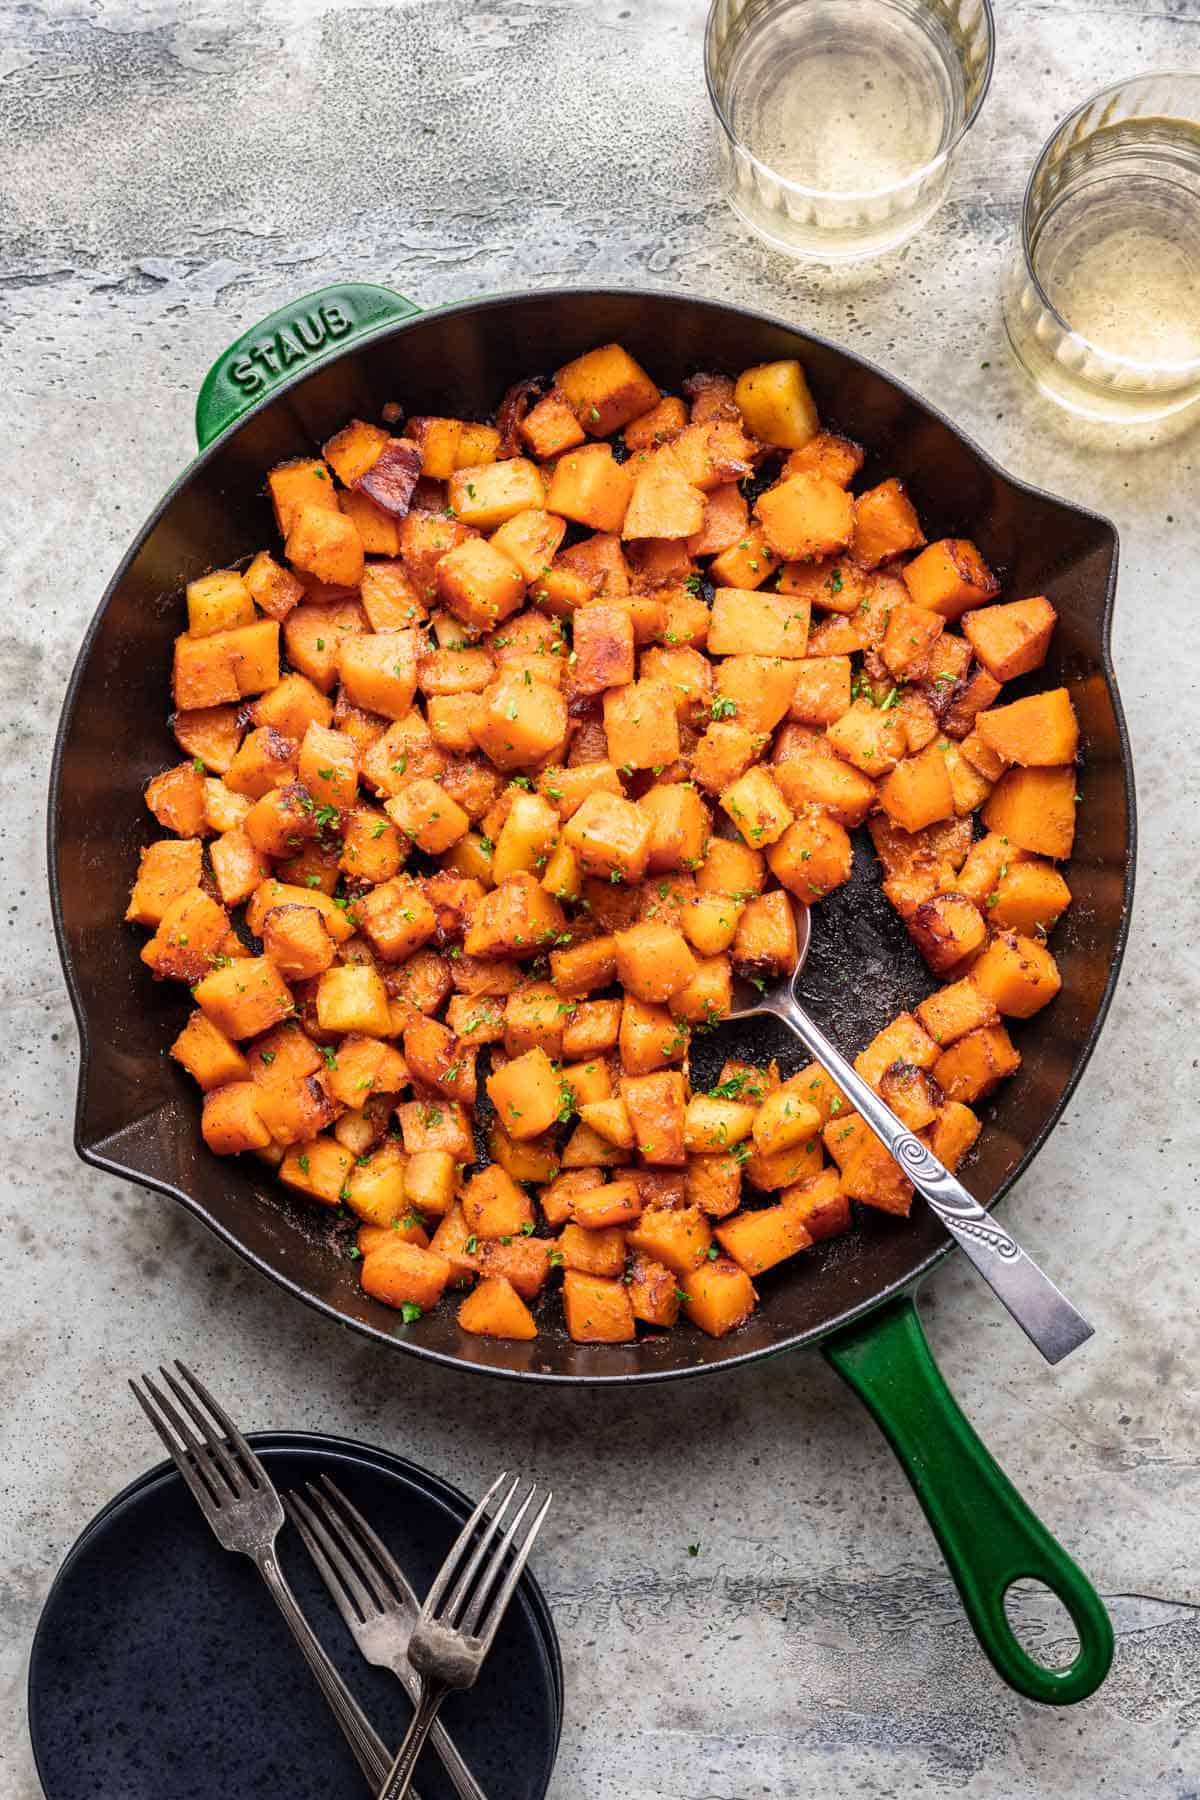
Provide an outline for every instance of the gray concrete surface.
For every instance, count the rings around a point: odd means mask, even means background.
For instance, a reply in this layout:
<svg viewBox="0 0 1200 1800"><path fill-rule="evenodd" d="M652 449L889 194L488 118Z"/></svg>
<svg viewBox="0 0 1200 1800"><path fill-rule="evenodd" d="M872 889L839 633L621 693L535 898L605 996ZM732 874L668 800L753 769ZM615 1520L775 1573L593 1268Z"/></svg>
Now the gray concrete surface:
<svg viewBox="0 0 1200 1800"><path fill-rule="evenodd" d="M0 584L3 896L9 933L0 975L4 1241L0 1375L0 1791L10 1800L37 1795L21 1714L26 1647L54 1567L90 1513L150 1460L148 1437L122 1390L126 1372L172 1352L191 1356L250 1425L330 1428L393 1445L471 1488L509 1456L556 1484L561 1498L539 1557L567 1656L568 1711L554 1800L748 1800L753 1795L1055 1797L1178 1800L1200 1793L1196 1110L1197 925L1196 437L1117 453L1066 436L1007 360L997 289L1029 160L1056 117L1120 73L1197 64L1199 0L1000 0L998 75L946 212L906 254L855 282L791 266L746 237L715 195L700 65L703 0L264 0L48 0L0 6ZM211 359L242 326L294 294L346 275L385 280L427 303L530 284L629 278L764 305L880 359L942 405L1014 471L1113 515L1124 537L1115 649L1137 754L1143 829L1137 919L1109 1031L1061 1128L1009 1205L1008 1218L1099 1327L1095 1342L1056 1373L1046 1370L958 1261L926 1284L922 1311L951 1383L1005 1467L1108 1595L1120 1638L1114 1672L1100 1696L1064 1715L1023 1703L1002 1688L974 1646L925 1527L875 1430L819 1359L797 1358L653 1395L527 1392L422 1372L337 1333L260 1282L163 1201L79 1168L68 1142L77 1048L47 919L41 822L50 741L75 648L111 565L188 453L193 394ZM1059 1627L1033 1602L1027 1615L1050 1643Z"/></svg>

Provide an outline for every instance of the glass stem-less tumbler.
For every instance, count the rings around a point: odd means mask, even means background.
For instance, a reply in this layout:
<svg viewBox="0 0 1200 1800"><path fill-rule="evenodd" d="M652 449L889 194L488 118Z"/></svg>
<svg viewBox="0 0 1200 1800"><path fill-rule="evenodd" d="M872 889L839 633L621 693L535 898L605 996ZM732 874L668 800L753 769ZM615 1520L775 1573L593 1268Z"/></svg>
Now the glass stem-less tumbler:
<svg viewBox="0 0 1200 1800"><path fill-rule="evenodd" d="M705 38L706 81L716 120L723 181L733 209L760 235L789 255L830 263L854 262L893 250L914 235L941 206L949 187L955 156L981 108L993 71L994 29L990 0L712 0Z"/></svg>
<svg viewBox="0 0 1200 1800"><path fill-rule="evenodd" d="M1200 402L1200 75L1160 74L1133 79L1101 92L1068 116L1049 138L1031 174L1003 300L1005 326L1016 357L1041 389L1056 403L1089 420L1133 424L1157 420Z"/></svg>

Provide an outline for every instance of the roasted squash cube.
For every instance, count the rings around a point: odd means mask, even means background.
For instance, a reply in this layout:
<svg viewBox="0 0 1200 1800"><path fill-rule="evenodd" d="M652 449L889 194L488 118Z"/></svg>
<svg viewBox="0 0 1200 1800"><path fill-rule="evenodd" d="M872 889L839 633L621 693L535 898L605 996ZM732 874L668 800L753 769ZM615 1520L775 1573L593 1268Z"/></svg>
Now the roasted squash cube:
<svg viewBox="0 0 1200 1800"><path fill-rule="evenodd" d="M467 813L434 781L426 779L411 782L397 795L385 801L385 810L392 821L420 849L430 855L441 855L468 832L471 822Z"/></svg>
<svg viewBox="0 0 1200 1800"><path fill-rule="evenodd" d="M140 851L138 873L125 915L126 921L157 928L171 902L181 895L199 887L202 871L202 844L198 836L181 839L161 839Z"/></svg>
<svg viewBox="0 0 1200 1800"><path fill-rule="evenodd" d="M793 815L769 771L762 765L757 765L720 793L721 808L733 822L749 847L764 849L781 838L793 821Z"/></svg>
<svg viewBox="0 0 1200 1800"><path fill-rule="evenodd" d="M487 1078L487 1090L501 1124L509 1136L519 1141L538 1136L558 1119L562 1106L561 1082L544 1050L535 1048L510 1061Z"/></svg>
<svg viewBox="0 0 1200 1800"><path fill-rule="evenodd" d="M801 364L794 358L749 367L739 377L734 390L734 400L743 417L747 430L763 443L792 450L802 449L818 432L818 416Z"/></svg>
<svg viewBox="0 0 1200 1800"><path fill-rule="evenodd" d="M578 852L585 872L603 877L619 876L625 883L638 881L646 870L651 838L651 822L634 803L605 791L590 793L563 828L563 841Z"/></svg>
<svg viewBox="0 0 1200 1800"><path fill-rule="evenodd" d="M236 958L229 966L215 969L194 986L193 995L204 1014L229 1038L237 1040L257 1035L291 1014L294 1005L291 993L268 958Z"/></svg>
<svg viewBox="0 0 1200 1800"><path fill-rule="evenodd" d="M320 912L311 906L287 905L269 910L263 923L263 951L286 981L307 979L320 974L330 967L334 959L335 947L326 929Z"/></svg>
<svg viewBox="0 0 1200 1800"><path fill-rule="evenodd" d="M391 1022L387 991L377 971L370 964L355 964L330 968L320 976L316 996L317 1021L322 1031L334 1033L358 1032L369 1036L384 1037L390 1034Z"/></svg>
<svg viewBox="0 0 1200 1800"><path fill-rule="evenodd" d="M622 1282L585 1274L578 1270L567 1269L563 1283L563 1303L568 1335L576 1342L610 1343L633 1341L636 1337L636 1324L628 1290Z"/></svg>
<svg viewBox="0 0 1200 1800"><path fill-rule="evenodd" d="M470 1229L481 1238L518 1237L524 1226L533 1224L533 1210L530 1198L502 1168L492 1165L472 1176L462 1194L463 1214Z"/></svg>
<svg viewBox="0 0 1200 1800"><path fill-rule="evenodd" d="M700 490L692 485L669 451L644 454L644 461L639 457L635 465L634 482L621 530L623 539L681 540L689 538L700 531L704 516L704 498Z"/></svg>
<svg viewBox="0 0 1200 1800"><path fill-rule="evenodd" d="M229 929L229 919L223 908L206 893L197 887L178 894L166 906L154 936L142 947L141 958L158 978L194 982L207 973L221 955Z"/></svg>
<svg viewBox="0 0 1200 1800"><path fill-rule="evenodd" d="M331 586L353 588L361 581L364 564L363 543L353 521L339 510L331 510L321 505L303 504L294 515L286 536L285 553L292 566L313 575L316 579Z"/></svg>
<svg viewBox="0 0 1200 1800"><path fill-rule="evenodd" d="M618 533L622 530L633 489L633 481L628 466L616 463L609 445L594 444L566 453L556 463L545 502L547 510L603 533Z"/></svg>
<svg viewBox="0 0 1200 1800"><path fill-rule="evenodd" d="M648 920L614 934L617 977L626 992L645 1002L661 1004L686 987L696 973L696 961L681 931L669 925Z"/></svg>
<svg viewBox="0 0 1200 1800"><path fill-rule="evenodd" d="M545 491L541 475L535 464L520 457L458 469L449 479L448 500L453 512L464 525L485 532L493 532L521 512L545 509Z"/></svg>
<svg viewBox="0 0 1200 1800"><path fill-rule="evenodd" d="M779 558L809 560L840 552L849 545L855 528L855 503L842 487L821 473L801 473L785 479L759 496L754 509L769 546Z"/></svg>
<svg viewBox="0 0 1200 1800"><path fill-rule="evenodd" d="M461 1329L469 1333L509 1341L528 1341L538 1337L537 1326L526 1304L508 1278L498 1274L485 1277L458 1308L457 1321Z"/></svg>
<svg viewBox="0 0 1200 1800"><path fill-rule="evenodd" d="M633 623L628 611L615 605L589 604L579 609L573 616L573 647L575 659L572 675L572 686L580 694L599 694L610 688L623 686L633 682L635 674L635 653Z"/></svg>
<svg viewBox="0 0 1200 1800"><path fill-rule="evenodd" d="M504 673L481 694L479 712L472 726L477 744L498 768L509 769L537 763L562 750L568 734L567 705L557 687L541 681L524 681L520 675Z"/></svg>
<svg viewBox="0 0 1200 1800"><path fill-rule="evenodd" d="M254 623L256 616L252 597L241 574L226 569L187 583L186 594L189 636L196 638Z"/></svg>
<svg viewBox="0 0 1200 1800"><path fill-rule="evenodd" d="M769 980L793 972L798 956L798 945L795 920L788 895L779 889L749 900L740 918L733 946L733 959L736 967L748 974Z"/></svg>
<svg viewBox="0 0 1200 1800"><path fill-rule="evenodd" d="M205 1143L215 1154L226 1155L267 1148L271 1141L271 1135L261 1117L259 1109L260 1092L251 1081L237 1081L222 1086L206 1094L203 1107L201 1128Z"/></svg>
<svg viewBox="0 0 1200 1800"><path fill-rule="evenodd" d="M945 974L953 970L986 941L987 932L983 918L976 903L962 892L941 892L921 902L906 922L910 936L935 973Z"/></svg>
<svg viewBox="0 0 1200 1800"><path fill-rule="evenodd" d="M833 817L811 810L798 816L784 833L767 851L768 865L779 882L807 906L849 880L853 866L853 844L845 828Z"/></svg>
<svg viewBox="0 0 1200 1800"><path fill-rule="evenodd" d="M954 794L946 756L935 742L917 755L905 757L880 781L877 790L878 803L898 827L911 832L916 832L932 824L955 816Z"/></svg>
<svg viewBox="0 0 1200 1800"><path fill-rule="evenodd" d="M975 729L981 740L1006 762L1026 767L1051 767L1069 764L1074 760L1078 747L1078 723L1067 689L1060 687L1023 698L1002 707L993 707L976 715Z"/></svg>
<svg viewBox="0 0 1200 1800"><path fill-rule="evenodd" d="M399 1233L392 1233L392 1241L363 1257L360 1277L364 1290L373 1298L398 1309L417 1307L422 1312L431 1311L441 1298L452 1274L452 1266L448 1259L434 1251L406 1241Z"/></svg>
<svg viewBox="0 0 1200 1800"><path fill-rule="evenodd" d="M640 1251L669 1267L678 1275L684 1277L707 1260L713 1237L707 1219L696 1205L681 1207L647 1207L636 1224L626 1235L631 1249Z"/></svg>
<svg viewBox="0 0 1200 1800"><path fill-rule="evenodd" d="M839 1171L826 1168L819 1174L792 1187L784 1189L780 1195L780 1203L796 1216L813 1241L820 1241L850 1230L851 1218L848 1197L844 1194Z"/></svg>
<svg viewBox="0 0 1200 1800"><path fill-rule="evenodd" d="M1038 668L1044 662L1057 620L1056 609L1043 595L1022 601L990 606L966 615L963 620L963 630L981 664L996 681L1005 682Z"/></svg>
<svg viewBox="0 0 1200 1800"><path fill-rule="evenodd" d="M1075 770L1070 768L1018 768L1009 770L996 785L983 808L981 816L989 831L1009 840L1016 848L1062 861L1070 856L1074 837L1077 795Z"/></svg>
<svg viewBox="0 0 1200 1800"><path fill-rule="evenodd" d="M1002 1024L997 1023L981 1027L963 1036L942 1052L933 1068L934 1077L948 1100L969 1103L989 1093L997 1084L1020 1066L1021 1057Z"/></svg>
<svg viewBox="0 0 1200 1800"><path fill-rule="evenodd" d="M250 1074L250 1067L241 1051L200 1009L193 1012L183 1030L171 1045L170 1055L182 1065L204 1091L247 1080Z"/></svg>
<svg viewBox="0 0 1200 1800"><path fill-rule="evenodd" d="M757 1302L757 1294L746 1271L730 1258L722 1255L715 1260L706 1262L686 1276L685 1312L689 1320L711 1336L722 1337L747 1320Z"/></svg>
<svg viewBox="0 0 1200 1800"><path fill-rule="evenodd" d="M942 539L931 544L902 568L901 575L917 606L941 615L945 620L956 620L964 613L989 602L999 590L999 583L972 542L964 539Z"/></svg>
<svg viewBox="0 0 1200 1800"><path fill-rule="evenodd" d="M519 425L519 434L539 460L547 461L584 443L585 434L565 396L557 390L553 390L531 408Z"/></svg>
<svg viewBox="0 0 1200 1800"><path fill-rule="evenodd" d="M916 1007L915 1012L920 1024L938 1046L949 1046L968 1033L995 1022L998 1013L995 1002L978 987L968 976L934 992Z"/></svg>
<svg viewBox="0 0 1200 1800"><path fill-rule="evenodd" d="M891 557L923 545L925 541L916 513L900 481L893 478L858 496L854 503L853 559L861 566L870 569Z"/></svg>
<svg viewBox="0 0 1200 1800"><path fill-rule="evenodd" d="M617 344L611 343L587 352L569 362L556 372L555 387L566 399L586 433L594 438L607 436L658 405L659 393L657 386L629 353Z"/></svg>
<svg viewBox="0 0 1200 1800"><path fill-rule="evenodd" d="M895 710L876 707L868 699L860 698L826 731L826 742L841 757L872 778L883 776L896 766L907 747L902 723Z"/></svg>
<svg viewBox="0 0 1200 1800"><path fill-rule="evenodd" d="M625 1103L634 1131L637 1148L644 1161L654 1165L682 1167L686 1164L685 1133L685 1092L683 1075L673 1069L654 1073L622 1077L620 1084L620 1094Z"/></svg>
<svg viewBox="0 0 1200 1800"><path fill-rule="evenodd" d="M851 707L851 661L843 655L801 659L796 664L796 682L788 715L789 719L809 725L826 726L835 723Z"/></svg>
<svg viewBox="0 0 1200 1800"><path fill-rule="evenodd" d="M756 1211L744 1212L719 1224L715 1230L716 1239L728 1256L749 1276L758 1274L811 1246L813 1239L795 1210L782 1203Z"/></svg>
<svg viewBox="0 0 1200 1800"><path fill-rule="evenodd" d="M525 581L517 564L501 549L483 538L471 538L449 551L437 564L436 583L439 596L452 613L466 624L478 630L486 630L518 611L525 599Z"/></svg>
<svg viewBox="0 0 1200 1800"><path fill-rule="evenodd" d="M1021 1018L1030 1017L1053 999L1061 987L1061 978L1054 956L1037 940L1011 931L995 935L971 969L971 978L984 994L992 999L1002 1014Z"/></svg>
<svg viewBox="0 0 1200 1800"><path fill-rule="evenodd" d="M510 876L474 904L469 915L464 947L467 956L528 958L540 953L548 942L565 929L565 919L560 907L531 875L522 872Z"/></svg>
<svg viewBox="0 0 1200 1800"><path fill-rule="evenodd" d="M1007 864L987 902L989 923L995 927L1031 936L1048 934L1071 902L1071 892L1066 882L1051 864L1034 858Z"/></svg>
<svg viewBox="0 0 1200 1800"><path fill-rule="evenodd" d="M889 671L899 681L920 680L927 672L932 648L944 630L945 620L938 614L924 609L918 605L903 603L892 607L880 647L880 654Z"/></svg>
<svg viewBox="0 0 1200 1800"><path fill-rule="evenodd" d="M716 557L709 566L709 578L714 584L744 590L753 590L761 586L779 566L782 559L769 543L761 527L755 523L726 550Z"/></svg>
<svg viewBox="0 0 1200 1800"><path fill-rule="evenodd" d="M337 658L343 693L355 705L388 719L402 720L411 709L417 682L420 636L414 629L344 637Z"/></svg>
<svg viewBox="0 0 1200 1800"><path fill-rule="evenodd" d="M708 651L715 655L737 655L744 654L799 659L805 656L809 624L809 604L789 595L731 588L717 588L708 633Z"/></svg>
<svg viewBox="0 0 1200 1800"><path fill-rule="evenodd" d="M737 720L722 718L709 724L694 751L692 759L692 776L698 785L710 793L716 793L732 784L748 770L754 759L758 745L757 735Z"/></svg>

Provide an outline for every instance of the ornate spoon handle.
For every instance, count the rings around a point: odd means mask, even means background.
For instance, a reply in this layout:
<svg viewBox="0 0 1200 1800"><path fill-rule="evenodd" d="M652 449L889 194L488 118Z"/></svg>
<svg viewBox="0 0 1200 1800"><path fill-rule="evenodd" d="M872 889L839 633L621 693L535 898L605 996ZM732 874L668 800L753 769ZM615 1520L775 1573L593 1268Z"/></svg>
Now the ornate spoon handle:
<svg viewBox="0 0 1200 1800"><path fill-rule="evenodd" d="M769 1009L784 1021L840 1087L855 1108L913 1182L1003 1304L1050 1364L1059 1362L1089 1338L1094 1330L1003 1226L985 1210L847 1062L789 993L773 1000Z"/></svg>

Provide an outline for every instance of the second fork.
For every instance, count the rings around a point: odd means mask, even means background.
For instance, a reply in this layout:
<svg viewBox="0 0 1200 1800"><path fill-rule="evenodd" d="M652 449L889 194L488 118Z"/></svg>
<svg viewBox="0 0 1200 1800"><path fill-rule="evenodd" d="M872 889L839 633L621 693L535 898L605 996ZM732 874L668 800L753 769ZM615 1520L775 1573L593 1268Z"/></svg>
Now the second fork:
<svg viewBox="0 0 1200 1800"><path fill-rule="evenodd" d="M300 1534L313 1561L363 1657L373 1665L389 1669L399 1679L416 1705L421 1684L408 1659L409 1638L418 1618L419 1602L400 1565L368 1522L327 1475L322 1477L321 1487L308 1483L306 1498L295 1490L282 1496L286 1512ZM461 1800L487 1799L441 1722L434 1722L430 1741Z"/></svg>

